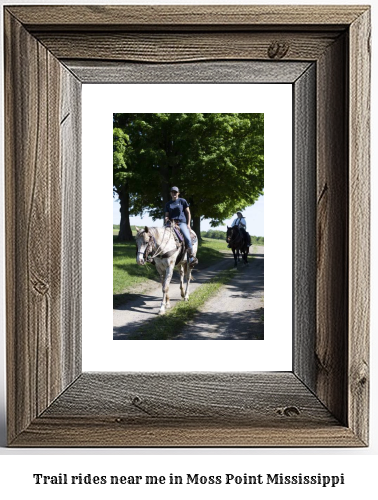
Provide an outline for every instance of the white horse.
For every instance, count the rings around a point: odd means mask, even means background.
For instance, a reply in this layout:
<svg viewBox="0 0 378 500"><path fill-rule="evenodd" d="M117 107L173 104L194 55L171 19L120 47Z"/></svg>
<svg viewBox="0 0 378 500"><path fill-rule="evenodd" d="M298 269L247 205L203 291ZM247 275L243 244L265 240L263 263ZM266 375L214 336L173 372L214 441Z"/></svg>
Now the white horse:
<svg viewBox="0 0 378 500"><path fill-rule="evenodd" d="M170 308L169 287L172 278L174 267L179 267L180 271L180 284L181 296L185 301L189 301L189 286L191 278L191 268L187 259L187 251L183 247L184 244L180 242L174 232L173 227L146 227L143 229L136 227L137 235L136 234L137 253L137 264L142 265L146 263L148 258L154 261L162 283L162 287L163 297L160 309L158 314L165 314L166 308ZM195 239L193 246L193 256L196 256L198 245L198 241L195 233L191 229L191 234ZM184 293L184 274L186 278L186 288Z"/></svg>

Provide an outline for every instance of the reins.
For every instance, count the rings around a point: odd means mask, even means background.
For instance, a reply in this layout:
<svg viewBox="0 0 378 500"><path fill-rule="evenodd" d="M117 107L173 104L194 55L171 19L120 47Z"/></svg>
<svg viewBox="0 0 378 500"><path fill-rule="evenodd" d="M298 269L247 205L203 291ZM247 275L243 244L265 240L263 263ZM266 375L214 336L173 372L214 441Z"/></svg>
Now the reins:
<svg viewBox="0 0 378 500"><path fill-rule="evenodd" d="M151 233L148 243L144 252L139 251L138 250L137 255L142 253L145 258L146 261L148 258L152 260L156 257L163 253L166 247L170 241L171 239L173 228L171 227L171 231L169 237L166 242L163 248L161 244L157 244L156 238ZM153 250L153 246L157 247L157 249L153 256L151 257L148 256L149 250L151 247L151 253ZM166 233L167 226L164 227L164 232L162 238L162 242L164 242L165 233ZM151 240L153 240L153 245L151 245ZM148 228L151 229L157 229L155 228Z"/></svg>
<svg viewBox="0 0 378 500"><path fill-rule="evenodd" d="M160 243L156 252L156 253L150 258L153 259L162 253L164 249L161 249ZM164 248L166 247L170 240L172 234L172 230L167 241ZM164 228L163 238L162 236L162 241L164 241L164 237L167 227L166 225ZM156 246L156 240L154 237L155 244ZM152 237L154 236L152 235L151 235Z"/></svg>

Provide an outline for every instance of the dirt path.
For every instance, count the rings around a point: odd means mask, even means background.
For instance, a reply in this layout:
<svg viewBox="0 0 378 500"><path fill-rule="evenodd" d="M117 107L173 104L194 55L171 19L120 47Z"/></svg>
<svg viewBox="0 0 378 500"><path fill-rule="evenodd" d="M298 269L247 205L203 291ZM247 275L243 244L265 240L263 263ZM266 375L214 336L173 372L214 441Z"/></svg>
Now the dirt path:
<svg viewBox="0 0 378 500"><path fill-rule="evenodd" d="M263 312L261 313L264 281L263 274L263 247L254 247L253 250L257 252L246 268L225 287L214 298L210 299L201 312L195 324L189 325L177 339L191 339L200 340L238 338L263 338L263 323L261 319ZM113 310L113 340L125 340L139 328L142 324L158 315L162 298L161 285L157 283L149 291L142 294L135 294L135 298ZM219 271L233 266L233 255L227 252L222 260L207 269L193 271L193 280L190 286L191 293L215 276ZM178 271L175 271L170 288L170 297L172 308L181 300ZM228 322L233 318L233 325L227 326ZM237 317L237 328L234 324ZM211 325L206 321L212 321Z"/></svg>
<svg viewBox="0 0 378 500"><path fill-rule="evenodd" d="M213 297L206 303L199 314L181 333L175 340L263 340L264 336L264 247L254 248L255 254L249 265L239 273Z"/></svg>
<svg viewBox="0 0 378 500"><path fill-rule="evenodd" d="M139 328L144 322L156 317L159 311L162 299L162 291L160 283L154 283L148 290L141 293L137 289L133 299L133 294L127 294L129 299L126 303L113 310L113 340L125 340ZM211 266L206 269L199 270L195 268L192 273L193 280L190 285L190 293L193 293L197 288L211 279L221 270L229 268L233 266L233 255L227 252L222 260ZM169 291L170 300L172 309L179 301L182 301L179 283L179 272L175 270L170 286Z"/></svg>

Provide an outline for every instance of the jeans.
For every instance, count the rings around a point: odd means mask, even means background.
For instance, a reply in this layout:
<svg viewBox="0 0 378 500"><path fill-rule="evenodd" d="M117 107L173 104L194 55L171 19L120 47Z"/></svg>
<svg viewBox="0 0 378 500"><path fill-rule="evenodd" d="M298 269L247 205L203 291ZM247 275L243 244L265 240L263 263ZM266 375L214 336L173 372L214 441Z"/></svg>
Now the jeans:
<svg viewBox="0 0 378 500"><path fill-rule="evenodd" d="M179 225L184 238L186 244L188 248L192 249L192 243L189 229L186 223L182 222L180 222Z"/></svg>

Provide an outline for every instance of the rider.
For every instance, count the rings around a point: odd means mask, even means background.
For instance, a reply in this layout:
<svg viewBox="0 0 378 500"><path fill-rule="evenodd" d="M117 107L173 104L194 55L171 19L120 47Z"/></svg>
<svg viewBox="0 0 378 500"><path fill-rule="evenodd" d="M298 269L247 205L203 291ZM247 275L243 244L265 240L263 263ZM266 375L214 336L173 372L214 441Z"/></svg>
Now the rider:
<svg viewBox="0 0 378 500"><path fill-rule="evenodd" d="M193 255L193 249L190 234L190 227L191 215L189 205L185 199L179 197L179 190L177 186L172 187L170 192L172 200L166 203L165 208L165 224L170 220L175 221L179 226L183 235L188 251L189 259L189 263L194 265L198 263L198 260Z"/></svg>
<svg viewBox="0 0 378 500"><path fill-rule="evenodd" d="M231 225L231 227L237 226L239 229L242 235L245 242L246 242L248 247L251 246L251 241L249 233L246 230L246 221L242 213L243 212L237 211L237 216L234 220Z"/></svg>

